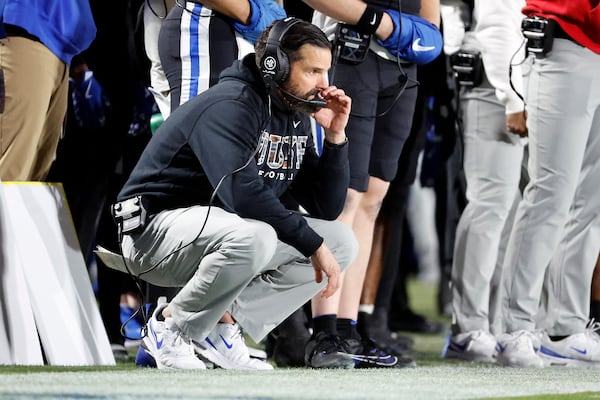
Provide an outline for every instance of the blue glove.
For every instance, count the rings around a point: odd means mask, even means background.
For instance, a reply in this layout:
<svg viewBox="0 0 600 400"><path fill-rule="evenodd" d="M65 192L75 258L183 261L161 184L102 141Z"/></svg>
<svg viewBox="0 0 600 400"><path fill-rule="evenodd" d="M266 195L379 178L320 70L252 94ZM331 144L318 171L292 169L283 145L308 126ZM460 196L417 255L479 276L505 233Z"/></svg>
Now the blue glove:
<svg viewBox="0 0 600 400"><path fill-rule="evenodd" d="M251 11L250 21L248 25L237 22L233 24L234 29L240 33L244 38L254 44L256 43L260 35L273 21L287 17L285 10L276 2L272 0L249 0Z"/></svg>
<svg viewBox="0 0 600 400"><path fill-rule="evenodd" d="M83 78L81 82L77 82L71 77L69 87L74 115L80 128L93 129L101 128L105 125L106 119L106 112L110 107L110 103L102 87L94 77L92 70L86 70Z"/></svg>
<svg viewBox="0 0 600 400"><path fill-rule="evenodd" d="M384 41L377 39L378 43L388 50L391 54L404 60L410 62L420 65L426 64L434 60L441 52L443 48L443 39L440 30L434 25L421 17L407 14L400 14L398 11L387 9L384 11L392 18L394 29L389 38Z"/></svg>

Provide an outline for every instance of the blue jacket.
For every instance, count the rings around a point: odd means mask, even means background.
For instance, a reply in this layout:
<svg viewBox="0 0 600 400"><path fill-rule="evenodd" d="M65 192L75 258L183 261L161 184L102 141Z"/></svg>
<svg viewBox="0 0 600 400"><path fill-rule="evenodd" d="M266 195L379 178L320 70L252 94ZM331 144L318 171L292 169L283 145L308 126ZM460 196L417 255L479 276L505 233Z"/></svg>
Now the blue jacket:
<svg viewBox="0 0 600 400"><path fill-rule="evenodd" d="M72 57L88 48L97 33L89 2L88 0L6 0L3 15L3 22L23 28L30 34L37 37L44 45L66 64L70 64Z"/></svg>

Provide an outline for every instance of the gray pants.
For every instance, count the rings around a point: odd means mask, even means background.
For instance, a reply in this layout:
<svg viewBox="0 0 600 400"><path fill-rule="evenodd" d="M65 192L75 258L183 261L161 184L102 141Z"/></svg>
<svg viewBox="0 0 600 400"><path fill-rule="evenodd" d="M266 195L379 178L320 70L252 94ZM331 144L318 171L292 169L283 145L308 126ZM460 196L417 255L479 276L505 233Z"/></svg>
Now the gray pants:
<svg viewBox="0 0 600 400"><path fill-rule="evenodd" d="M515 198L520 197L519 186L523 153L523 145L519 136L508 132L506 128L505 107L496 97L495 89L486 81L479 87L461 92L461 104L463 108L464 132L464 171L467 184L466 196L468 203L461 216L457 227L452 272L452 290L454 319L453 334L477 330L500 333L501 327L492 325L499 319L500 302L501 266L498 262L502 241L507 241L510 229L504 229L511 212L516 207Z"/></svg>
<svg viewBox="0 0 600 400"><path fill-rule="evenodd" d="M588 320L592 273L600 248L600 193L598 189L600 182L600 77L597 72L600 67L600 56L568 40L555 38L552 51L545 57L534 61L527 91L528 100L529 158L528 168L530 179L518 208L504 263L509 297L503 313L508 332L524 329L532 330L536 327L535 318L538 311L545 275L548 297L548 313L541 327L546 329L550 335L569 335L583 331Z"/></svg>
<svg viewBox="0 0 600 400"><path fill-rule="evenodd" d="M289 315L315 295L326 283L317 284L314 280L315 274L310 261L294 248L278 240L274 228L263 222L243 218L215 207L197 206L161 212L155 216L142 233L123 237L122 249L132 273L157 286L183 287L170 303L169 308L178 327L190 337L199 340L204 339L225 312L229 311L256 343ZM309 225L323 238L342 268L346 268L357 254L357 243L351 230L341 222L306 218Z"/></svg>

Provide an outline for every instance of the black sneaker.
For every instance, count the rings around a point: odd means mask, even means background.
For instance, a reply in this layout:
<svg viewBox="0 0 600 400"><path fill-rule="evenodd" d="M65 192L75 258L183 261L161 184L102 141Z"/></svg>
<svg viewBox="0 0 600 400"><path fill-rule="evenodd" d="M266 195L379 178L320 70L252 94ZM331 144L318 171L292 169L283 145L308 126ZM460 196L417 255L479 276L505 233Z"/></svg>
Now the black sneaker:
<svg viewBox="0 0 600 400"><path fill-rule="evenodd" d="M387 310L375 306L375 309L371 315L364 312L359 312L357 324L358 331L361 337L368 337L374 342L376 347L392 355L400 357L415 353L412 348L413 340L409 337L392 334L388 327L387 314Z"/></svg>
<svg viewBox="0 0 600 400"><path fill-rule="evenodd" d="M412 368L416 367L415 361L407 357L391 355L377 347L377 345L370 339L357 339L351 338L344 340L346 349L355 362L355 368Z"/></svg>
<svg viewBox="0 0 600 400"><path fill-rule="evenodd" d="M277 366L282 367L300 367L305 365L305 356L304 351L311 335L306 336L291 337L283 336L279 336L277 339L273 349L273 359Z"/></svg>
<svg viewBox="0 0 600 400"><path fill-rule="evenodd" d="M304 310L300 308L292 314L281 323L269 334L270 346L270 356L278 367L300 367L305 366L305 349L306 345L311 338L311 334L307 326L308 320Z"/></svg>
<svg viewBox="0 0 600 400"><path fill-rule="evenodd" d="M323 332L319 332L310 339L305 348L305 365L314 368L353 368L355 364L354 359L347 353L342 340L339 336L333 335L329 335Z"/></svg>

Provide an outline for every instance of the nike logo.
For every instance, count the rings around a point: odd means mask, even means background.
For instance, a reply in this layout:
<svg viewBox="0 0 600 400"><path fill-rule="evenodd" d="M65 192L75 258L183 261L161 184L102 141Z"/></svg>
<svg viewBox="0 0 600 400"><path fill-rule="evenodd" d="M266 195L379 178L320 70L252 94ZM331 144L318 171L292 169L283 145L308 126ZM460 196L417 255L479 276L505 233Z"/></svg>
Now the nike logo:
<svg viewBox="0 0 600 400"><path fill-rule="evenodd" d="M351 357L354 361L356 365L362 362L363 363L381 366L394 366L398 360L396 356L386 355L385 357L379 356L372 356L358 355L352 354Z"/></svg>
<svg viewBox="0 0 600 400"><path fill-rule="evenodd" d="M370 20L370 25L375 25L376 21L376 15L374 14L371 21Z"/></svg>
<svg viewBox="0 0 600 400"><path fill-rule="evenodd" d="M150 330L155 340L156 344L157 350L161 349L163 342L163 338L159 341L153 326L152 321L150 323Z"/></svg>
<svg viewBox="0 0 600 400"><path fill-rule="evenodd" d="M297 128L301 121L294 121L293 123L293 127L296 128Z"/></svg>
<svg viewBox="0 0 600 400"><path fill-rule="evenodd" d="M421 38L417 38L412 44L412 50L416 52L423 52L430 51L435 49L435 46L421 46L420 44Z"/></svg>
<svg viewBox="0 0 600 400"><path fill-rule="evenodd" d="M228 343L225 338L221 335L219 335L222 341L225 345L228 348L226 349L231 349L233 346L233 344Z"/></svg>
<svg viewBox="0 0 600 400"><path fill-rule="evenodd" d="M585 355L587 354L587 349L579 349L575 347L571 347L572 349L580 354Z"/></svg>

